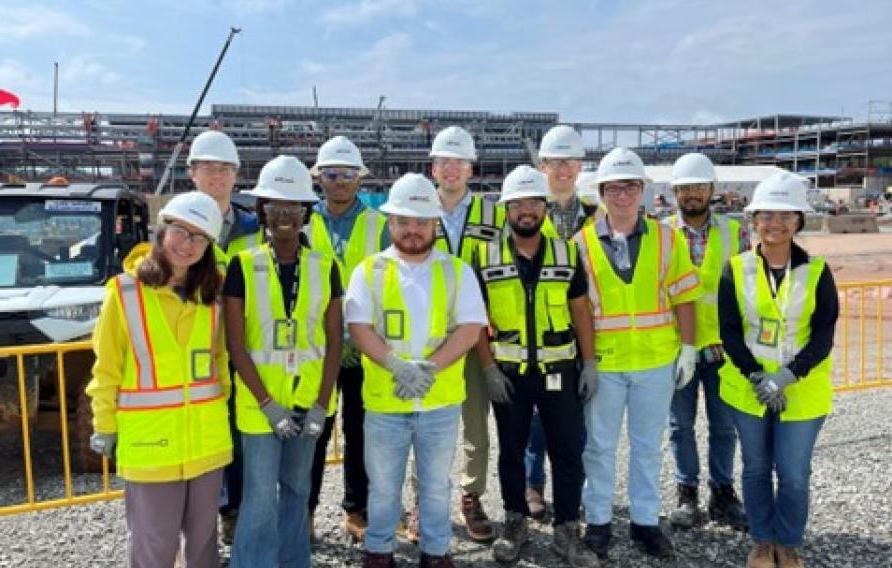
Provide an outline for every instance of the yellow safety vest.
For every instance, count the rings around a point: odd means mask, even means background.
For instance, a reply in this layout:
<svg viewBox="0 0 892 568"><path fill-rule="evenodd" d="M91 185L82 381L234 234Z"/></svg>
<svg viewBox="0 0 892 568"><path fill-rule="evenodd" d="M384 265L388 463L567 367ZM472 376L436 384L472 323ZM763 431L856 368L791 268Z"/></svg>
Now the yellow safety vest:
<svg viewBox="0 0 892 568"><path fill-rule="evenodd" d="M577 350L567 296L568 289L577 265L576 247L559 238L544 239L544 256L535 290L535 297L531 299L521 279L507 239L480 245L479 254L480 274L486 288L492 333L490 345L494 358L501 364L514 366L520 375L527 372L530 341L527 323L527 306L532 299L534 306L536 360L539 371L543 374L559 371L562 364L575 362Z"/></svg>
<svg viewBox="0 0 892 568"><path fill-rule="evenodd" d="M158 298L158 292L125 272L115 277L116 296L126 324L130 347L125 358L121 384L118 392L116 417L118 432L116 457L119 476L132 481L191 479L231 461L232 444L228 422L228 410L218 373L228 371L216 369L215 336L220 331L219 306L198 304L191 334L186 345L179 345L170 328Z"/></svg>
<svg viewBox="0 0 892 568"><path fill-rule="evenodd" d="M264 236L265 232L262 226L259 230L239 237L230 242L225 251L218 244L214 243L214 253L217 264L221 271L225 273L230 260L236 256L239 252L260 246L265 242Z"/></svg>
<svg viewBox="0 0 892 568"><path fill-rule="evenodd" d="M773 372L790 363L811 338L811 317L816 308L816 289L825 265L823 258L813 257L808 262L792 269L782 282L775 299L772 293L762 261L755 251L749 251L730 259L737 301L742 319L745 344L766 372ZM832 389L831 376L832 358L829 354L806 375L787 387L784 392L787 402L786 410L779 415L782 421L808 420L829 414L832 404ZM726 355L726 361L719 371L720 379L720 396L726 403L742 412L758 416L764 416L766 406L760 403L750 382Z"/></svg>
<svg viewBox="0 0 892 568"><path fill-rule="evenodd" d="M499 240L506 221L505 208L481 196L472 196L472 201L468 209L459 244L458 251L451 250L451 245L445 231L442 221L438 224L435 245L440 250L457 256L467 263L472 264L474 255L480 243Z"/></svg>
<svg viewBox="0 0 892 568"><path fill-rule="evenodd" d="M396 383L391 372L363 354L362 363L364 374L362 393L365 409L381 413L406 413L432 409L462 403L465 397L464 368L464 356L436 374L434 382L426 396L420 400L402 400L395 396ZM373 326L375 331L399 357L411 359L411 335L413 328L400 285L397 260L380 253L364 260L360 265L364 271L367 286L373 295ZM464 264L456 256L433 260L429 336L423 352L426 358L436 351L446 340L448 335L455 327L454 318L458 292L461 282Z"/></svg>
<svg viewBox="0 0 892 568"><path fill-rule="evenodd" d="M283 293L270 245L263 245L257 248L242 251L237 255L243 271L245 286L245 345L270 397L285 408L312 408L316 403L321 385L326 344L325 315L331 296L330 275L333 258L302 246L299 261L299 283L296 300L291 314L285 315ZM272 431L254 396L245 386L241 377L236 372L236 418L238 430L248 433L267 433ZM332 416L336 408L336 395L333 389L327 413Z"/></svg>
<svg viewBox="0 0 892 568"><path fill-rule="evenodd" d="M671 274L671 265L675 247L685 245L677 240L685 238L674 229L667 227L652 219L644 218L647 229L642 237L632 280L628 285L617 275L599 239L594 224L582 229L573 239L579 245L589 284L588 292L594 319L594 342L599 371L640 371L667 365L677 358L680 342L670 297L698 287L696 270L683 274Z"/></svg>
<svg viewBox="0 0 892 568"><path fill-rule="evenodd" d="M701 265L697 268L700 281L705 293L695 302L696 320L696 347L700 349L712 345L721 344L717 303L719 283L724 266L730 257L738 254L740 246L739 236L740 230L739 222L716 214L711 214L707 243ZM674 215L667 218L664 223L673 228L678 227L678 216Z"/></svg>
<svg viewBox="0 0 892 568"><path fill-rule="evenodd" d="M343 259L336 254L324 218L319 212L313 212L306 233L312 248L335 258L338 266L343 286L345 289L352 273L362 260L381 250L381 236L386 224L385 216L368 207L358 215L344 250Z"/></svg>

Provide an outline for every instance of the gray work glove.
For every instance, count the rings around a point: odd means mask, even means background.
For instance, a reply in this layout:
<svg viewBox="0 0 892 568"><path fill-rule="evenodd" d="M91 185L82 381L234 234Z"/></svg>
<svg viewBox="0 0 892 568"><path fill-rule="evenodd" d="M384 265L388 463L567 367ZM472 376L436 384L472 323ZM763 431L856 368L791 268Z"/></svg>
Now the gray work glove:
<svg viewBox="0 0 892 568"><path fill-rule="evenodd" d="M500 370L496 363L494 363L482 369L490 399L494 402L500 404L510 403L514 390L509 378Z"/></svg>
<svg viewBox="0 0 892 568"><path fill-rule="evenodd" d="M764 371L755 371L748 376L748 379L755 390L758 385L767 375Z"/></svg>
<svg viewBox="0 0 892 568"><path fill-rule="evenodd" d="M692 345L682 343L681 348L676 364L676 390L682 390L689 384L695 374L698 356L697 349Z"/></svg>
<svg viewBox="0 0 892 568"><path fill-rule="evenodd" d="M104 456L108 458L114 458L117 441L117 433L106 433L94 432L91 436L89 441L90 449L96 453Z"/></svg>
<svg viewBox="0 0 892 568"><path fill-rule="evenodd" d="M582 369L578 381L578 394L584 403L588 402L597 392L598 384L598 378L595 360L583 361Z"/></svg>
<svg viewBox="0 0 892 568"><path fill-rule="evenodd" d="M422 391L422 385L429 380L428 388L433 381L433 377L424 377L428 373L420 366L418 361L411 361L400 358L394 351L390 351L387 355L385 361L385 367L393 374L396 385L395 394L402 399L417 398Z"/></svg>
<svg viewBox="0 0 892 568"><path fill-rule="evenodd" d="M787 404L785 395L782 392L777 395L770 398L766 404L770 410L777 414L779 414L785 410Z"/></svg>
<svg viewBox="0 0 892 568"><path fill-rule="evenodd" d="M301 437L317 439L323 432L327 415L326 409L317 404L308 410L303 419L303 426L300 433Z"/></svg>
<svg viewBox="0 0 892 568"><path fill-rule="evenodd" d="M394 391L396 396L403 400L407 400L415 398L423 398L429 391L435 379L435 374L438 370L436 365L426 360L412 360L408 362L414 366L423 374L416 377L415 382L408 384L402 384L398 383Z"/></svg>
<svg viewBox="0 0 892 568"><path fill-rule="evenodd" d="M344 340L341 353L341 366L346 367L354 367L360 364L360 353L351 340Z"/></svg>
<svg viewBox="0 0 892 568"><path fill-rule="evenodd" d="M280 439L284 440L296 437L300 432L300 428L294 419L298 416L293 412L286 409L270 398L260 409L264 414L273 430L274 434Z"/></svg>
<svg viewBox="0 0 892 568"><path fill-rule="evenodd" d="M797 380L796 376L786 367L783 367L776 372L766 374L756 387L756 393L759 401L767 405L771 399L782 395L786 387Z"/></svg>

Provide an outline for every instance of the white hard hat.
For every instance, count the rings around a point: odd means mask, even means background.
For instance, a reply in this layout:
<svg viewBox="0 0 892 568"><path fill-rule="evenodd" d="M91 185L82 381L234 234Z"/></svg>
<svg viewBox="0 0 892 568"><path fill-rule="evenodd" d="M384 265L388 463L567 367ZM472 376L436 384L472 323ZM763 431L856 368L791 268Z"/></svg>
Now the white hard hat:
<svg viewBox="0 0 892 568"><path fill-rule="evenodd" d="M187 160L187 165L191 165L195 161L213 161L227 163L231 164L238 168L240 163L236 146L230 137L222 132L214 130L208 130L195 137L190 146L190 151Z"/></svg>
<svg viewBox="0 0 892 568"><path fill-rule="evenodd" d="M598 176L596 172L580 172L576 178L575 187L578 198L587 205L596 206L601 202L598 184Z"/></svg>
<svg viewBox="0 0 892 568"><path fill-rule="evenodd" d="M265 199L301 202L315 202L320 200L313 190L312 177L304 164L294 156L279 155L268 162L262 168L257 181L257 186L253 189L241 193Z"/></svg>
<svg viewBox="0 0 892 568"><path fill-rule="evenodd" d="M310 170L310 173L314 176L318 176L320 172L320 168L328 166L341 166L354 167L359 169L359 173L363 176L368 174L368 170L363 163L361 153L357 146L345 136L335 136L321 145L318 151L316 162Z"/></svg>
<svg viewBox="0 0 892 568"><path fill-rule="evenodd" d="M715 183L716 179L715 169L710 159L705 155L701 153L687 153L680 157L674 164L672 170L672 178L670 184L673 186L684 185Z"/></svg>
<svg viewBox="0 0 892 568"><path fill-rule="evenodd" d="M192 191L174 196L159 212L159 219L165 222L172 220L179 220L190 224L198 228L214 241L218 241L223 222L222 214L216 201L208 195L199 191Z"/></svg>
<svg viewBox="0 0 892 568"><path fill-rule="evenodd" d="M575 129L567 125L557 125L549 130L542 139L538 153L539 158L554 159L581 159L585 157L585 152L582 137Z"/></svg>
<svg viewBox="0 0 892 568"><path fill-rule="evenodd" d="M467 130L458 126L449 126L438 133L433 142L429 156L433 157L454 158L472 161L476 160L476 152L473 138Z"/></svg>
<svg viewBox="0 0 892 568"><path fill-rule="evenodd" d="M611 181L632 180L638 180L644 182L650 181L646 175L643 163L641 159L635 152L623 147L617 147L606 154L602 159L599 164L597 172L599 184Z"/></svg>
<svg viewBox="0 0 892 568"><path fill-rule="evenodd" d="M750 212L763 210L768 211L797 211L805 213L814 212L807 199L808 183L806 179L798 175L785 171L773 174L760 182L754 190L752 201L744 210Z"/></svg>
<svg viewBox="0 0 892 568"><path fill-rule="evenodd" d="M548 190L547 177L543 173L528 165L520 165L511 171L504 179L502 186L501 195L498 203L504 203L513 200L528 198L540 198L547 199L549 194Z"/></svg>
<svg viewBox="0 0 892 568"><path fill-rule="evenodd" d="M423 175L415 173L407 173L398 179L391 188L386 202L380 207L380 211L392 215L419 218L440 218L444 213L441 206L440 199L432 182Z"/></svg>

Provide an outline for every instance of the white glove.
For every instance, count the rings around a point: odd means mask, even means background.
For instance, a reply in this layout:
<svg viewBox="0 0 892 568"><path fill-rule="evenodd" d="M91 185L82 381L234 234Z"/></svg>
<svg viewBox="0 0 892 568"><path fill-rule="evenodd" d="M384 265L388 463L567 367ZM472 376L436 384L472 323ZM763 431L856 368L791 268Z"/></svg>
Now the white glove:
<svg viewBox="0 0 892 568"><path fill-rule="evenodd" d="M682 344L680 353L676 365L676 390L680 390L686 387L693 378L696 368L698 354L697 350L694 346L686 344Z"/></svg>

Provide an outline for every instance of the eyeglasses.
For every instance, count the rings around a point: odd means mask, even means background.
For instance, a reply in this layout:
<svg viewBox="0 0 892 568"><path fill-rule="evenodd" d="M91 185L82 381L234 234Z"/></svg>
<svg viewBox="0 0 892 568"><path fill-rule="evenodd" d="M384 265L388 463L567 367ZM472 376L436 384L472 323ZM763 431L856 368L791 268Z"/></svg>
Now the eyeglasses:
<svg viewBox="0 0 892 568"><path fill-rule="evenodd" d="M620 195L635 196L639 194L642 189L640 185L636 184L631 184L629 185L623 185L605 186L603 190L604 196L612 198L619 197Z"/></svg>
<svg viewBox="0 0 892 568"><path fill-rule="evenodd" d="M181 225L177 224L166 224L166 232L176 243L180 243L187 241L194 246L205 247L209 245L211 241L209 237L203 233L199 232L192 232Z"/></svg>
<svg viewBox="0 0 892 568"><path fill-rule="evenodd" d="M303 216L307 210L307 206L300 204L292 204L286 205L271 203L265 203L263 206L263 210L267 215L274 216Z"/></svg>
<svg viewBox="0 0 892 568"><path fill-rule="evenodd" d="M222 163L215 163L199 162L193 166L196 170L209 175L220 175L235 174L236 169L233 165Z"/></svg>
<svg viewBox="0 0 892 568"><path fill-rule="evenodd" d="M517 200L510 201L506 204L506 208L510 211L514 211L529 210L538 211L545 208L545 201L542 199L519 199Z"/></svg>
<svg viewBox="0 0 892 568"><path fill-rule="evenodd" d="M768 222L779 221L786 224L794 221L798 221L799 215L801 213L794 211L759 211L754 214L755 220L762 222Z"/></svg>
<svg viewBox="0 0 892 568"><path fill-rule="evenodd" d="M320 170L320 176L325 180L333 182L340 180L347 181L353 181L359 178L359 171L355 169L335 169L325 168Z"/></svg>

